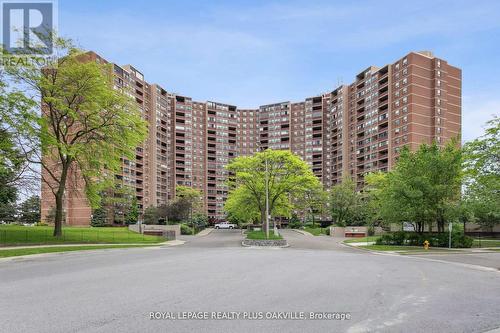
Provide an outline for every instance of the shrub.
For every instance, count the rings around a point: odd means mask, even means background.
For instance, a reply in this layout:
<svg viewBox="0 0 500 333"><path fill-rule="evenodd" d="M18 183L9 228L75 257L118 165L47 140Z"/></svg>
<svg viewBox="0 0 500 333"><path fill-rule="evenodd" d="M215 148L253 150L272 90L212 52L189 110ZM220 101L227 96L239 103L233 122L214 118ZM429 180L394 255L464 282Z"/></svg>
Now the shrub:
<svg viewBox="0 0 500 333"><path fill-rule="evenodd" d="M385 234L378 238L376 242L377 245L395 245L422 246L426 240L429 241L429 245L432 247L449 247L449 233L433 234L428 233L422 234L400 231L389 234ZM473 238L463 235L459 231L452 233L452 248L470 248L473 242Z"/></svg>
<svg viewBox="0 0 500 333"><path fill-rule="evenodd" d="M184 235L192 235L193 233L193 228L185 224L181 224L180 226L181 230L181 234Z"/></svg>
<svg viewBox="0 0 500 333"><path fill-rule="evenodd" d="M288 227L294 229L298 229L302 227L302 223L298 219L296 220L292 220L288 223Z"/></svg>
<svg viewBox="0 0 500 333"><path fill-rule="evenodd" d="M407 237L407 233L403 231L397 231L392 234L392 240L393 244L391 245L405 245L405 244Z"/></svg>

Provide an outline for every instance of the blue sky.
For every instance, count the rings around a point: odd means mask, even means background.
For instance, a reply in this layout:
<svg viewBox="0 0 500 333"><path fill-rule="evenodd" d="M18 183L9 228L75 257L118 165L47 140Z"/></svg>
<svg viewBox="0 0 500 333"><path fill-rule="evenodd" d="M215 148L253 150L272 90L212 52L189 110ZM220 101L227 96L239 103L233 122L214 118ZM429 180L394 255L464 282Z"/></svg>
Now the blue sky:
<svg viewBox="0 0 500 333"><path fill-rule="evenodd" d="M64 36L73 38L82 48L94 50L109 60L121 64L131 64L144 73L147 81L161 84L166 90L190 96L199 101L213 100L243 107L255 107L262 104L289 100L294 101L334 89L339 82L350 83L356 74L370 65L382 65L392 62L411 50L431 50L438 56L463 69L463 137L467 140L480 135L485 121L500 113L500 1L380 1L153 1L81 1L59 0L59 31Z"/></svg>

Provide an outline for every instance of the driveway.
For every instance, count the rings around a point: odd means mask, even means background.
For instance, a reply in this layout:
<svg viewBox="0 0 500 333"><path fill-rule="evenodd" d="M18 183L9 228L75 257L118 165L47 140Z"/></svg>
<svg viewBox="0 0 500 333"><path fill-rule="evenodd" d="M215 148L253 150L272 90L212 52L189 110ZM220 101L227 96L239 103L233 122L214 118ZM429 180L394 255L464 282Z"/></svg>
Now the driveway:
<svg viewBox="0 0 500 333"><path fill-rule="evenodd" d="M283 249L255 249L240 247L242 237L239 231L218 230L201 237L186 237L187 244L175 247L142 248L69 253L0 263L0 331L5 332L284 332L483 332L500 327L500 273L496 271L404 256L387 256L341 247L327 238L311 239L291 231L283 232L290 239L291 247ZM232 318L203 320L181 319L185 311L208 312L219 311L251 314L304 313L308 319L241 319ZM311 313L349 313L350 320L310 320ZM177 318L150 320L151 312L170 313Z"/></svg>

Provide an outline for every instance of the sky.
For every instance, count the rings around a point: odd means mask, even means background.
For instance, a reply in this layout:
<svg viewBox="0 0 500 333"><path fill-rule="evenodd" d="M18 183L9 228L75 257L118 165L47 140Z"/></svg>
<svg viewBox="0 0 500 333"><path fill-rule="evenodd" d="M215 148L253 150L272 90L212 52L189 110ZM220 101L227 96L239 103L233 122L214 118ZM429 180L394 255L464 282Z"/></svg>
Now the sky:
<svg viewBox="0 0 500 333"><path fill-rule="evenodd" d="M393 62L411 51L428 50L463 70L463 142L483 134L485 122L500 113L500 1L350 1L182 1L138 1L58 0L58 30L61 36L72 38L82 48L95 51L108 60L121 65L130 64L142 72L148 82L157 83L169 91L189 96L198 101L210 100L234 105L243 108L284 101L297 101L335 89L341 83L351 83L359 72L371 65L380 66Z"/></svg>

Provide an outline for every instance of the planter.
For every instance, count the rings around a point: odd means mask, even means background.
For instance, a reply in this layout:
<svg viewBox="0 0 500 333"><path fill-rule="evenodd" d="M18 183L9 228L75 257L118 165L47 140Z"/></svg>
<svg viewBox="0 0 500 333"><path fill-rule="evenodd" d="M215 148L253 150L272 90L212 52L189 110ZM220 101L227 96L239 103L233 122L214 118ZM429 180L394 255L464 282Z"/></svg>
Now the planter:
<svg viewBox="0 0 500 333"><path fill-rule="evenodd" d="M269 239L261 240L250 239L246 239L242 241L242 246L247 247L287 247L289 246L286 240L285 239L273 240L267 240Z"/></svg>

